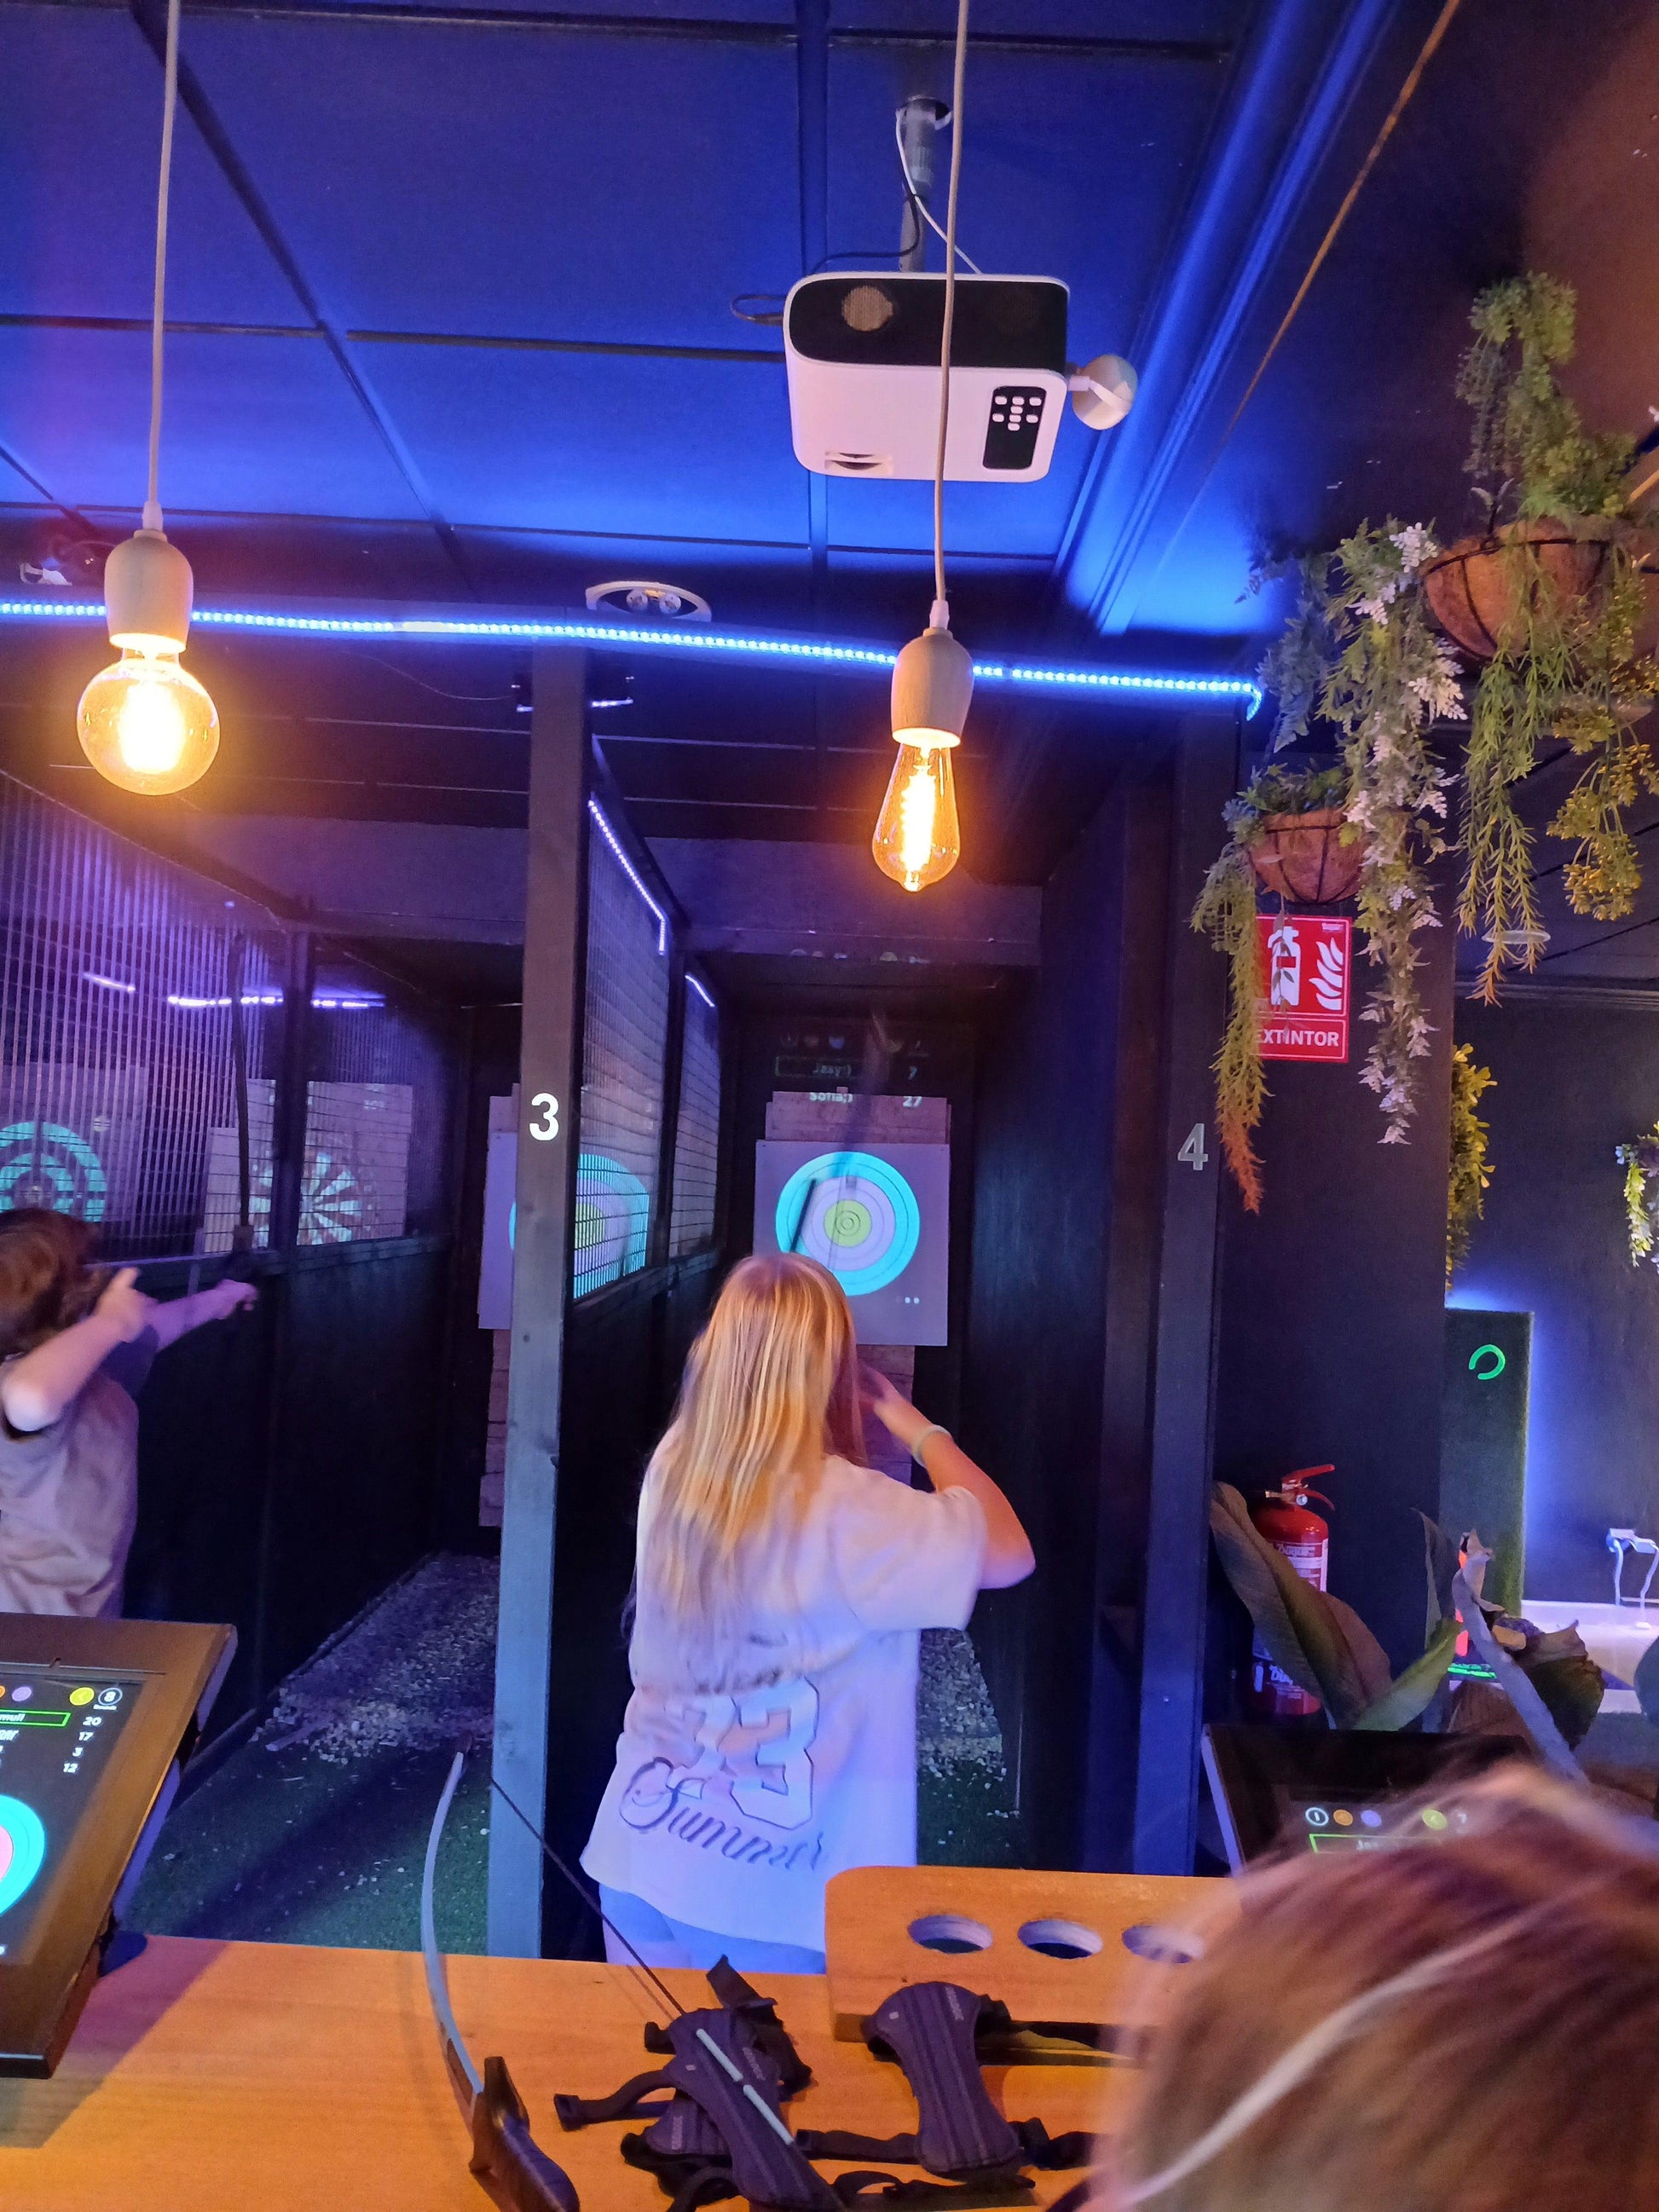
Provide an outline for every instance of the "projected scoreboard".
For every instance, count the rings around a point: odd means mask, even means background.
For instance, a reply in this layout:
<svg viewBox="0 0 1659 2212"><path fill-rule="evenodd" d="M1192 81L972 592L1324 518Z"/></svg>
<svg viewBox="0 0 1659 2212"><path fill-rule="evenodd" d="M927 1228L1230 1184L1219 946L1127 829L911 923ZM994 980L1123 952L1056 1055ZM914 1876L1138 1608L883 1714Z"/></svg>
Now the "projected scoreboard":
<svg viewBox="0 0 1659 2212"><path fill-rule="evenodd" d="M854 1149L830 1150L810 1141L763 1140L757 1145L754 1249L757 1252L796 1251L818 1261L836 1274L849 1298L860 1342L894 1346L944 1345L947 1340L949 1145L871 1143Z"/></svg>

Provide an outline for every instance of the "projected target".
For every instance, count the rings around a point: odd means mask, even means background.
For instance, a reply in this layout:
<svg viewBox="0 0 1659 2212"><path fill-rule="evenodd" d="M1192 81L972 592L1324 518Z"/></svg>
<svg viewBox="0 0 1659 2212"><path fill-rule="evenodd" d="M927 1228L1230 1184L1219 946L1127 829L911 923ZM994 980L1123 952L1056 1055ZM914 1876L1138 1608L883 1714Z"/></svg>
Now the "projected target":
<svg viewBox="0 0 1659 2212"><path fill-rule="evenodd" d="M831 1269L850 1298L878 1292L895 1282L915 1257L921 1232L921 1210L909 1182L894 1165L865 1151L824 1153L799 1167L784 1186L776 1207L775 1234L779 1249L811 1256Z"/></svg>
<svg viewBox="0 0 1659 2212"><path fill-rule="evenodd" d="M14 1796L0 1794L0 1916L9 1911L30 1888L40 1871L46 1855L46 1833L41 1820L31 1806Z"/></svg>
<svg viewBox="0 0 1659 2212"><path fill-rule="evenodd" d="M0 1127L0 1209L42 1206L95 1223L104 1218L108 1182L99 1154L73 1129L49 1121L24 1120Z"/></svg>
<svg viewBox="0 0 1659 2212"><path fill-rule="evenodd" d="M641 1179L609 1156L585 1152L579 1154L574 1243L574 1273L578 1292L596 1288L645 1266L650 1218L650 1194Z"/></svg>

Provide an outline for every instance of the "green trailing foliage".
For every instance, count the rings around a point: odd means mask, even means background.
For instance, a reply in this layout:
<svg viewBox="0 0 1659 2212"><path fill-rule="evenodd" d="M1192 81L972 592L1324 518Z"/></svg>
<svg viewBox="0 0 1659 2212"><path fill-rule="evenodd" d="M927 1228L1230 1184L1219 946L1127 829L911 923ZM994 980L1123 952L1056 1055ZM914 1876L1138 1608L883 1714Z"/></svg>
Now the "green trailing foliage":
<svg viewBox="0 0 1659 2212"><path fill-rule="evenodd" d="M1215 1061L1218 1132L1228 1163L1250 1212L1259 1211L1261 1197L1261 1166L1251 1141L1267 1097L1256 1006L1267 994L1257 930L1257 879L1251 854L1267 817L1310 812L1342 804L1346 778L1340 769L1309 771L1268 766L1223 810L1229 833L1223 852L1211 867L1191 920L1230 960L1228 1020Z"/></svg>
<svg viewBox="0 0 1659 2212"><path fill-rule="evenodd" d="M1534 968L1547 939L1534 886L1533 842L1513 799L1547 744L1564 741L1583 765L1547 832L1571 847L1563 883L1573 911L1608 921L1631 913L1641 883L1638 854L1625 815L1644 792L1659 794L1659 765L1633 727L1659 694L1659 662L1637 650L1647 543L1629 513L1630 440L1588 431L1556 374L1573 353L1576 301L1571 286L1534 273L1493 284L1477 297L1455 389L1473 416L1468 462L1489 542L1468 556L1505 562L1507 618L1466 706L1455 648L1434 626L1422 575L1441 554L1427 527L1390 520L1294 563L1295 605L1259 671L1279 707L1273 750L1329 730L1341 744L1342 808L1364 854L1355 908L1360 942L1377 975L1360 1018L1376 1026L1360 1078L1379 1097L1385 1143L1407 1142L1431 1035L1418 983L1420 932L1438 926L1429 870L1453 844L1462 859L1457 923L1486 942L1477 994L1492 1000L1506 968ZM1265 1094L1240 1030L1217 1065L1231 1088L1221 1111L1245 1133L1244 1153L1226 1148L1252 1206L1260 1204L1260 1174L1248 1149ZM1244 883L1226 854L1205 892L1220 941L1240 961ZM1576 564L1527 534L1543 522L1595 551L1594 581L1575 589ZM1444 731L1468 721L1456 776L1446 765ZM1455 838L1446 830L1448 787L1462 784Z"/></svg>
<svg viewBox="0 0 1659 2212"><path fill-rule="evenodd" d="M1615 1158L1625 1170L1623 1188L1626 1214L1628 1243L1632 1266L1649 1260L1659 1267L1659 1125L1657 1121L1653 1131L1638 1140L1615 1147Z"/></svg>
<svg viewBox="0 0 1659 2212"><path fill-rule="evenodd" d="M1446 1279L1449 1290L1455 1271L1468 1255L1474 1224L1483 1216L1485 1194L1492 1181L1487 1144L1491 1127L1478 1114L1480 1101L1496 1081L1490 1070L1476 1065L1473 1046L1467 1042L1454 1048L1452 1067Z"/></svg>
<svg viewBox="0 0 1659 2212"><path fill-rule="evenodd" d="M1643 790L1659 793L1659 775L1648 745L1631 731L1659 687L1659 670L1635 648L1644 599L1625 478L1634 452L1630 438L1589 433L1555 374L1575 350L1576 296L1571 286L1536 272L1494 284L1477 297L1470 317L1476 335L1460 367L1457 390L1474 418L1467 465L1486 510L1487 531L1503 535L1509 617L1474 687L1459 838L1465 864L1457 916L1464 931L1484 934L1487 949L1477 993L1492 1001L1505 967L1534 968L1546 940L1534 885L1531 841L1511 799L1513 787L1534 771L1540 744L1560 738L1586 763L1547 833L1574 846L1564 883L1573 911L1608 921L1630 913L1641 882L1637 850L1623 815ZM1606 547L1598 577L1588 592L1565 591L1533 542L1507 525L1552 521Z"/></svg>

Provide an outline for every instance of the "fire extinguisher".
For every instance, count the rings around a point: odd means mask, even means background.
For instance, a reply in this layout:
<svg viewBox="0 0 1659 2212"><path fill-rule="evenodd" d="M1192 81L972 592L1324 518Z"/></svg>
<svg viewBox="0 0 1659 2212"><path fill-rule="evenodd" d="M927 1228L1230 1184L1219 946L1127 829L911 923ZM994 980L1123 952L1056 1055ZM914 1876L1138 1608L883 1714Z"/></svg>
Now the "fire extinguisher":
<svg viewBox="0 0 1659 2212"><path fill-rule="evenodd" d="M1330 1501L1309 1486L1312 1480L1334 1473L1334 1464L1297 1470L1250 1507L1250 1517L1257 1531L1283 1555L1299 1577L1322 1591L1327 1588L1329 1542L1328 1522L1307 1509L1310 1498L1328 1507ZM1266 1651L1258 1630L1253 1642L1249 1707L1258 1718L1273 1720L1304 1717L1321 1711L1321 1701L1292 1680Z"/></svg>

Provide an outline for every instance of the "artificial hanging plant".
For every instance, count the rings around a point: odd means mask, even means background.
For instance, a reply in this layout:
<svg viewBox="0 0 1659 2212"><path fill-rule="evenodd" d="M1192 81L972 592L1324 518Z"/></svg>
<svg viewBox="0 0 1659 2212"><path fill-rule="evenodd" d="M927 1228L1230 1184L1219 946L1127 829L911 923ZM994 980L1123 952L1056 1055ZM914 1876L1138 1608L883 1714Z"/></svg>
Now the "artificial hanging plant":
<svg viewBox="0 0 1659 2212"><path fill-rule="evenodd" d="M1424 591L1436 619L1481 665L1472 704L1458 836L1465 868L1458 906L1459 926L1486 940L1477 995L1492 1000L1505 966L1534 967L1545 939L1534 884L1529 835L1513 805L1512 788L1535 768L1540 743L1562 738L1585 763L1547 832L1574 846L1563 880L1573 911L1607 921L1630 913L1641 879L1638 855L1623 815L1643 789L1659 793L1659 774L1646 743L1631 732L1659 688L1659 666L1637 649L1644 544L1632 520L1625 479L1634 452L1630 439L1588 432L1554 373L1574 352L1576 299L1571 286L1537 273L1493 285L1478 297L1471 315L1476 336L1461 366L1457 391L1474 414L1468 468L1486 511L1483 535L1456 544L1424 566Z"/></svg>
<svg viewBox="0 0 1659 2212"><path fill-rule="evenodd" d="M1625 1170L1624 1187L1630 1257L1633 1266L1648 1260L1659 1267L1659 1125L1657 1121L1653 1131L1634 1142L1616 1146L1615 1158Z"/></svg>
<svg viewBox="0 0 1659 2212"><path fill-rule="evenodd" d="M1511 796L1547 737L1560 737L1585 763L1548 830L1574 847L1563 877L1573 910L1607 921L1631 911L1640 872L1623 813L1644 788L1659 793L1659 769L1632 726L1659 694L1659 665L1637 650L1644 551L1624 485L1631 441L1588 432L1554 374L1572 352L1575 301L1571 288L1535 274L1488 288L1471 311L1475 337L1461 366L1457 390L1475 415L1468 466L1483 507L1484 533L1442 550L1421 524L1364 525L1334 550L1297 562L1296 605L1260 671L1279 707L1273 752L1329 725L1340 741L1344 833L1360 847L1356 921L1364 953L1379 972L1361 1018L1376 1027L1360 1078L1379 1097L1385 1144L1407 1141L1418 1073L1432 1036L1418 988L1419 932L1438 925L1429 877L1431 863L1454 845L1462 858L1458 922L1487 941L1478 994L1491 999L1505 966L1534 966L1545 939L1532 878L1531 840ZM1250 1142L1266 1095L1253 1024L1255 988L1236 829L1193 917L1234 959L1229 1031L1217 1061L1218 1117L1228 1158L1253 1211L1261 1187ZM1447 788L1455 779L1435 749L1436 725L1468 720L1457 835L1447 831ZM1455 641L1480 668L1466 708Z"/></svg>
<svg viewBox="0 0 1659 2212"><path fill-rule="evenodd" d="M1341 768L1313 770L1268 766L1223 810L1229 834L1224 850L1209 871L1192 916L1194 927L1205 931L1230 962L1229 1015L1215 1066L1218 1129L1225 1157L1249 1211L1259 1211L1261 1195L1261 1165L1250 1141L1267 1097L1257 1007L1266 993L1256 924L1259 853L1291 818L1324 815L1345 804L1347 778Z"/></svg>
<svg viewBox="0 0 1659 2212"><path fill-rule="evenodd" d="M1464 1042L1453 1049L1452 1067L1446 1279L1449 1290L1455 1270L1467 1257L1475 1222L1483 1217L1485 1193L1492 1180L1488 1153L1489 1125L1480 1117L1477 1108L1486 1091L1496 1084L1491 1071L1476 1064L1472 1043Z"/></svg>

